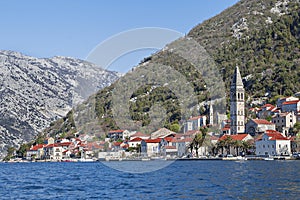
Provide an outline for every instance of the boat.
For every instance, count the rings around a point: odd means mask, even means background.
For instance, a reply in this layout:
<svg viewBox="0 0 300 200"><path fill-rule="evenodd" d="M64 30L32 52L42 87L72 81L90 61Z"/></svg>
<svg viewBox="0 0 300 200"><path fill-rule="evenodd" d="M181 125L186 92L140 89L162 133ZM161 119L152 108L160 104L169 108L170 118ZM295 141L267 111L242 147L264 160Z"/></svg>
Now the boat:
<svg viewBox="0 0 300 200"><path fill-rule="evenodd" d="M271 161L275 159L272 157L265 157L264 160L269 161Z"/></svg>

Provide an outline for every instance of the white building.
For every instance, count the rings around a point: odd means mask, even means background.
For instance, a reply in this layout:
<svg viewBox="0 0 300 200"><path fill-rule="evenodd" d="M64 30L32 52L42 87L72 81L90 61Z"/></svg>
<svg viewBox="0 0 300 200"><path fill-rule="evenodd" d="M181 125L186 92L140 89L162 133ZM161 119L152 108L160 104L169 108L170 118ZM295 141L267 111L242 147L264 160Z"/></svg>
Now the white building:
<svg viewBox="0 0 300 200"><path fill-rule="evenodd" d="M279 113L274 116L273 115L272 121L275 125L276 126L276 130L280 132L286 134L284 135L288 136L289 129L293 127L296 122L297 119L295 114L293 113L295 112L287 112L285 113Z"/></svg>
<svg viewBox="0 0 300 200"><path fill-rule="evenodd" d="M290 155L291 153L291 141L280 133L276 131L273 131L269 130L264 133L261 138L255 142L256 148L256 155L269 155L273 156L280 155Z"/></svg>
<svg viewBox="0 0 300 200"><path fill-rule="evenodd" d="M190 131L193 130L199 130L200 127L206 126L206 122L207 118L206 116L195 116L197 117L192 117L189 119L187 121L184 128L184 132Z"/></svg>
<svg viewBox="0 0 300 200"><path fill-rule="evenodd" d="M276 130L275 124L268 121L264 119L251 119L247 122L246 127L246 133L250 134L251 136L255 136L255 135L263 133L267 130Z"/></svg>

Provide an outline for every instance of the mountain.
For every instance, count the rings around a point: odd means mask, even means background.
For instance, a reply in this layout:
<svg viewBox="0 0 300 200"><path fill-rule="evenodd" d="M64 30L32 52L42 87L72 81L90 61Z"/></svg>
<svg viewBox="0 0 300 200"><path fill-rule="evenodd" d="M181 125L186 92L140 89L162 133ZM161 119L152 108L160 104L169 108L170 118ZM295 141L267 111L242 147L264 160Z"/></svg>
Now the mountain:
<svg viewBox="0 0 300 200"><path fill-rule="evenodd" d="M32 140L37 134L50 125L50 122L58 119L64 116L71 110L73 106L81 103L91 95L100 89L106 87L119 78L120 74L115 72L107 71L91 63L77 59L65 57L57 57L40 59L23 55L20 53L9 51L0 51L0 105L0 157L3 156L4 150L9 146L17 146L22 143Z"/></svg>
<svg viewBox="0 0 300 200"><path fill-rule="evenodd" d="M76 116L84 115L94 109L92 120L96 128L89 130L94 134L117 128L127 128L126 126L120 127L120 121L130 119L137 125L146 126L145 132L149 131L153 113L166 112L162 125L169 128L173 123L177 123L183 119L181 105L183 99L170 89L171 85L183 86L192 86L193 92L196 96L197 104L191 103L187 108L192 115L205 114L205 108L198 105L204 105L206 101L211 99L216 100L221 98L222 88L211 90L207 87L209 81L221 85L223 80L225 86L223 90L226 94L226 101L229 101L229 88L231 77L236 66L239 65L246 91L246 97L248 104L253 98L266 96L270 101L281 95L291 95L299 91L300 85L300 15L299 0L241 0L236 4L214 17L194 27L185 37L173 42L160 51L149 57L144 59L140 64L114 84L101 90L82 105L80 109L69 114L65 121L58 122L47 130L53 133L57 133L74 123ZM171 77L167 70L162 70L157 73L147 70L155 65L170 66L174 73L178 71L178 76ZM120 102L114 93L123 81L123 88L131 87L136 90L125 99L121 89L119 94ZM117 117L123 113L115 110L119 108L118 102L123 106L122 101L128 103L129 113L123 117ZM149 84L148 79L154 80L158 78L168 77L159 83ZM200 73L194 62L206 70ZM220 105L216 102L214 106L224 107L228 110L228 106ZM181 85L177 85L179 79L184 80ZM141 77L145 77L142 86L140 83ZM84 130L80 125L76 130ZM216 77L221 74L221 81ZM215 64L216 69L211 70ZM85 123L89 122L87 117ZM196 44L191 44L194 40ZM201 50L201 46L206 51ZM214 75L211 71L215 71Z"/></svg>

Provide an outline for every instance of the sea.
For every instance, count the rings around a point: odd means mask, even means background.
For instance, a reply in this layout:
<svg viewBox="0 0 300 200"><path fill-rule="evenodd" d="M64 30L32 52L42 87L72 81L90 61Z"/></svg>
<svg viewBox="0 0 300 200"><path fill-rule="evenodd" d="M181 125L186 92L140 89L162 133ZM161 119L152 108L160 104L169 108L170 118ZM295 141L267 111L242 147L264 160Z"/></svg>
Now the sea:
<svg viewBox="0 0 300 200"><path fill-rule="evenodd" d="M161 161L122 161L96 162L50 162L40 163L36 162L30 163L0 163L0 199L118 199L234 199L300 199L300 160L248 161L226 161L216 160L212 161L198 160L187 160L185 161L176 161L169 164L158 169L154 168L145 172L140 170L145 165L152 165L151 162L160 164ZM130 166L132 172L127 172L119 166Z"/></svg>

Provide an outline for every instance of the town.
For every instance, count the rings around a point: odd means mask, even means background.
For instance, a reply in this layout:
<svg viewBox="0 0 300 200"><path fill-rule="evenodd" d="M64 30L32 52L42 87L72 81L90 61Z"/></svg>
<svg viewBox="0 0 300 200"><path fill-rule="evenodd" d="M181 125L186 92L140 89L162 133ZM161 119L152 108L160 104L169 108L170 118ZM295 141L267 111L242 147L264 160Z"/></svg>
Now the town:
<svg viewBox="0 0 300 200"><path fill-rule="evenodd" d="M209 115L194 116L187 120L183 124L183 133L178 133L165 128L161 128L150 134L147 134L135 131L121 130L112 130L107 132L106 137L99 141L94 141L93 135L85 134L79 134L77 133L72 136L55 138L49 137L39 144L34 144L22 155L23 159L30 161L94 161L101 160L105 161L120 160L139 160L162 159L221 159L228 160L256 158L257 159L300 159L300 107L299 92L294 96L278 98L276 104L274 105L262 101L254 106L247 110L248 116L246 121L245 98L245 92L240 72L236 66L231 83L230 90L230 116L229 120L226 116L216 116L213 110L213 105L209 104ZM212 131L211 127L219 127L217 131Z"/></svg>

